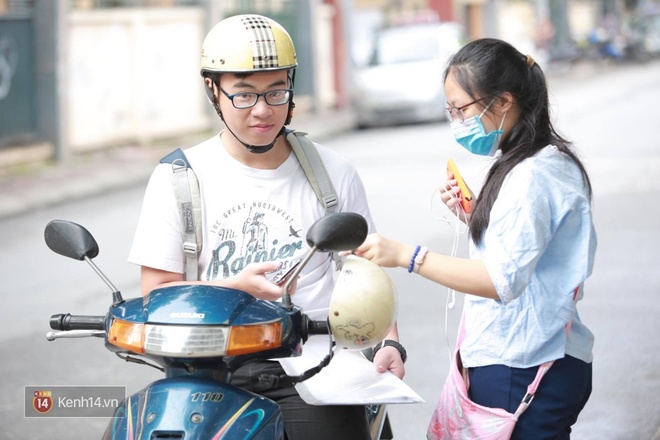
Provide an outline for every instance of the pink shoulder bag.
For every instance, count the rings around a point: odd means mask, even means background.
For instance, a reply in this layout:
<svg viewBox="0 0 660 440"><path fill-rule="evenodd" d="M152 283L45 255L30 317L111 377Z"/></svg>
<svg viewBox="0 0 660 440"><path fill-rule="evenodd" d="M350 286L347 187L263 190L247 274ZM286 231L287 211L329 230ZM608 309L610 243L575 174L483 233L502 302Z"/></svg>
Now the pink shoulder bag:
<svg viewBox="0 0 660 440"><path fill-rule="evenodd" d="M527 391L515 413L510 413L502 408L491 408L479 405L471 401L468 396L468 389L469 385L467 373L463 368L459 350L465 335L463 314L459 327L456 347L450 370L442 391L436 408L433 413L427 432L427 439L432 440L509 440L518 419L530 404L539 385L541 380L555 361L550 361L541 365L533 382L528 386ZM571 321L566 327L566 333L570 331ZM574 300L577 296L578 288L574 293Z"/></svg>

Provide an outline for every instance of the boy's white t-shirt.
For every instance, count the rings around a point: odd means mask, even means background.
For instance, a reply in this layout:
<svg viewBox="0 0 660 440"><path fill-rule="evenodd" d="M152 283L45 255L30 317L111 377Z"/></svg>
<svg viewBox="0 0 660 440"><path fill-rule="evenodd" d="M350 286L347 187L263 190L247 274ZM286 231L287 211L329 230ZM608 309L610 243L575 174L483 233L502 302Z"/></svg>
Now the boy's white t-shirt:
<svg viewBox="0 0 660 440"><path fill-rule="evenodd" d="M212 280L235 275L251 262L266 261L281 261L285 267L306 254L309 249L305 239L307 231L314 221L325 215L325 209L319 202L294 153L275 170L264 170L247 167L229 155L222 144L220 136L214 137L185 151L187 157L199 180L202 203L202 222L203 248L198 260L199 280ZM142 209L129 257L131 263L177 273L184 273L185 261L183 251L179 208L172 183L171 164L161 164L156 167L147 186ZM365 217L371 233L374 229L363 185L355 169L340 155L322 146L316 145L338 196L339 211L359 213ZM293 300L315 319L323 319L327 314L327 307L334 283L330 256L326 253L317 253L302 272Z"/></svg>

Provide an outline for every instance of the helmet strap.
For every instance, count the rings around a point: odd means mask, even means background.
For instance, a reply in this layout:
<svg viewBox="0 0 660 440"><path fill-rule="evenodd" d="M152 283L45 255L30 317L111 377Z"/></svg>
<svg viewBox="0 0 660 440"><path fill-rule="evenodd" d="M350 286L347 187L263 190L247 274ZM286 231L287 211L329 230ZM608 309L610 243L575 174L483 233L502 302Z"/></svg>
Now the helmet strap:
<svg viewBox="0 0 660 440"><path fill-rule="evenodd" d="M289 125L291 122L293 116L295 105L294 101L293 103L293 98L292 96L290 103L289 101L288 113L287 117L284 123L285 126Z"/></svg>
<svg viewBox="0 0 660 440"><path fill-rule="evenodd" d="M272 149L277 140L278 137L281 136L285 129L285 126L282 127L271 143L264 145L251 145L244 142L232 131L225 122L225 126L227 129L234 137L237 140L250 152L256 154L262 154Z"/></svg>
<svg viewBox="0 0 660 440"><path fill-rule="evenodd" d="M292 69L291 73L292 74L288 75L290 83L291 93L291 97L289 103L288 110L288 114L284 124L286 126L290 125L293 116L295 105L293 101L294 94L293 90L295 82L296 69Z"/></svg>
<svg viewBox="0 0 660 440"><path fill-rule="evenodd" d="M219 116L224 123L224 119L218 103L217 98L214 91L212 86L208 85L204 80L204 88L208 98L211 103ZM213 86L217 86L215 80L212 76L208 76ZM208 77L204 77L205 80Z"/></svg>

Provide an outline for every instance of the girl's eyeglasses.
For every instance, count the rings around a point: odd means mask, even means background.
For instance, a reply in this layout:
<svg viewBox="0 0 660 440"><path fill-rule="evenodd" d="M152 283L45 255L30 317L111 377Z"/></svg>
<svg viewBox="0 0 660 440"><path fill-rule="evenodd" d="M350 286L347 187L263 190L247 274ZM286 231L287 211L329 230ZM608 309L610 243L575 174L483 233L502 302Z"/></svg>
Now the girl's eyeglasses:
<svg viewBox="0 0 660 440"><path fill-rule="evenodd" d="M482 97L460 107L449 106L445 108L450 122L457 122L461 123L465 121L465 116L463 110L474 104L479 102L490 98L490 96Z"/></svg>

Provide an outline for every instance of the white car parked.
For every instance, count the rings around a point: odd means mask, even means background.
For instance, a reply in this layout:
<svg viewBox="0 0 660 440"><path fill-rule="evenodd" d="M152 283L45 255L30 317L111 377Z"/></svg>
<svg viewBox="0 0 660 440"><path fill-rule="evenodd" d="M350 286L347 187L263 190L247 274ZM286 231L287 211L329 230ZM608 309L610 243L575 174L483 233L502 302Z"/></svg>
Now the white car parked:
<svg viewBox="0 0 660 440"><path fill-rule="evenodd" d="M355 73L352 94L352 103L357 115L359 127L369 126L445 120L445 101L442 78L448 59L464 43L463 30L459 23L429 23L387 28L377 32L373 55L368 66L360 69Z"/></svg>

